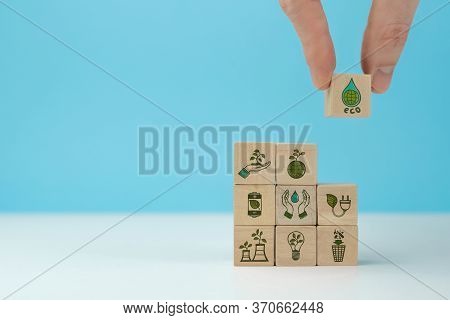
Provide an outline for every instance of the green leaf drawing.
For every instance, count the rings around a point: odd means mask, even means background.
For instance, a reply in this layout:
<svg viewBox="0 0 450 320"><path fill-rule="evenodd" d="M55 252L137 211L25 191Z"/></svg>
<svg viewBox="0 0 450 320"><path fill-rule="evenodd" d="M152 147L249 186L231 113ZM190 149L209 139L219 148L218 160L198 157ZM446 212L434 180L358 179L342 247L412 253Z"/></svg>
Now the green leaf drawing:
<svg viewBox="0 0 450 320"><path fill-rule="evenodd" d="M332 194L328 194L326 195L327 197L327 202L330 207L333 208L337 205L338 199L337 201L337 197Z"/></svg>
<svg viewBox="0 0 450 320"><path fill-rule="evenodd" d="M239 249L244 249L244 247L245 246L241 245L240 244Z"/></svg>
<svg viewBox="0 0 450 320"><path fill-rule="evenodd" d="M252 209L256 209L259 208L259 201L255 200L250 200L249 203Z"/></svg>
<svg viewBox="0 0 450 320"><path fill-rule="evenodd" d="M260 240L264 243L267 243L266 239L264 239Z"/></svg>

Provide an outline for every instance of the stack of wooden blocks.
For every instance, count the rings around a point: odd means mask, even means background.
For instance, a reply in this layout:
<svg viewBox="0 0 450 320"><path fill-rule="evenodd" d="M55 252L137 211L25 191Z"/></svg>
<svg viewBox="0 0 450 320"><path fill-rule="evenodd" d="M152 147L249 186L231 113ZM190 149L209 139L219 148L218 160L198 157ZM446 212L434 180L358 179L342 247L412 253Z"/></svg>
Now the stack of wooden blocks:
<svg viewBox="0 0 450 320"><path fill-rule="evenodd" d="M352 184L317 184L317 145L306 144L235 143L234 151L234 265L239 266L305 266L356 265L358 252L357 203L357 186Z"/></svg>

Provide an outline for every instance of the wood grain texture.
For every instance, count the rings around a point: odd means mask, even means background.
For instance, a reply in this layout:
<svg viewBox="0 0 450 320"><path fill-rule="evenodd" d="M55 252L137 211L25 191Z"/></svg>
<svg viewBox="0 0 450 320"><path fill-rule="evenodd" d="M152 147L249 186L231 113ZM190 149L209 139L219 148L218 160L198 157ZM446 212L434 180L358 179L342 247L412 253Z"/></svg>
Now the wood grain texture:
<svg viewBox="0 0 450 320"><path fill-rule="evenodd" d="M371 113L371 76L363 74L335 74L332 80L329 88L325 93L325 115L328 117L343 117L354 118L369 117ZM348 102L356 102L352 99L356 96L351 92L349 90L347 94L346 88L352 87L352 85L349 86L352 80L360 95L359 103L356 105L349 104Z"/></svg>
<svg viewBox="0 0 450 320"><path fill-rule="evenodd" d="M274 266L275 250L275 226L235 226L234 231L234 266Z"/></svg>
<svg viewBox="0 0 450 320"><path fill-rule="evenodd" d="M358 225L358 201L357 186L354 184L319 184L317 188L317 197L318 225Z"/></svg>
<svg viewBox="0 0 450 320"><path fill-rule="evenodd" d="M276 168L277 184L282 185L317 185L317 146L312 144L276 144Z"/></svg>
<svg viewBox="0 0 450 320"><path fill-rule="evenodd" d="M234 185L234 225L275 225L275 213L276 209L275 202L275 185Z"/></svg>
<svg viewBox="0 0 450 320"><path fill-rule="evenodd" d="M358 253L358 226L317 226L317 264L320 266L348 266L357 265Z"/></svg>
<svg viewBox="0 0 450 320"><path fill-rule="evenodd" d="M276 205L276 221L277 225L310 225L315 226L317 223L317 205L316 186L299 186L277 185L276 190L276 195L275 199ZM308 196L303 196L305 192ZM307 203L304 203L306 199ZM307 197L307 199L303 198Z"/></svg>
<svg viewBox="0 0 450 320"><path fill-rule="evenodd" d="M276 257L275 261L277 266L316 266L316 226L276 226Z"/></svg>
<svg viewBox="0 0 450 320"><path fill-rule="evenodd" d="M234 146L234 184L263 184L270 185L276 183L275 174L275 166L276 158L275 160L276 149L275 144L269 143L251 143L237 142ZM253 155L255 151L259 152L257 156Z"/></svg>

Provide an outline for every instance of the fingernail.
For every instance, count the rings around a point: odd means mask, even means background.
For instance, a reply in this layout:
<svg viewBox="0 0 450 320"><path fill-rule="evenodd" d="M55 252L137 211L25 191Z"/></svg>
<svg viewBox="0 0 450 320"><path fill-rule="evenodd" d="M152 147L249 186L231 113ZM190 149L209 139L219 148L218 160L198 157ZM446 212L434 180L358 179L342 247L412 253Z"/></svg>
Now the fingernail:
<svg viewBox="0 0 450 320"><path fill-rule="evenodd" d="M389 87L392 77L394 69L394 66L387 66L383 67L378 67L374 73L372 79L372 87L375 92L380 93L384 93Z"/></svg>

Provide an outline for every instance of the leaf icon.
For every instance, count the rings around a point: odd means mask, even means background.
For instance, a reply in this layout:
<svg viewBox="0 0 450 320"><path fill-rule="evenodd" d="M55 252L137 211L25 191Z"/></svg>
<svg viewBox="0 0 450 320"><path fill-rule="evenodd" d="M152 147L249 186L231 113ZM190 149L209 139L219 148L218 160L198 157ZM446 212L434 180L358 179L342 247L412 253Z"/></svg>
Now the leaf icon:
<svg viewBox="0 0 450 320"><path fill-rule="evenodd" d="M327 202L330 207L333 208L336 206L337 202L338 202L337 197L332 194L328 194L326 195L327 197Z"/></svg>

